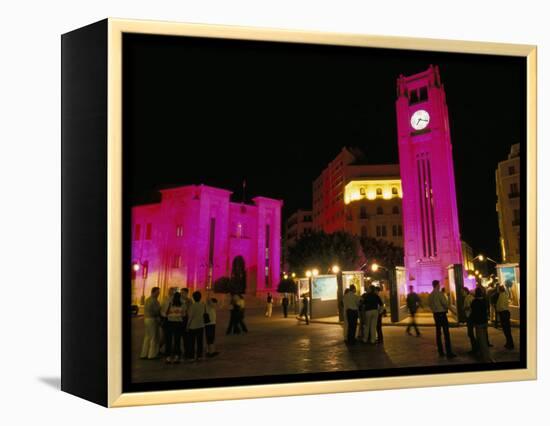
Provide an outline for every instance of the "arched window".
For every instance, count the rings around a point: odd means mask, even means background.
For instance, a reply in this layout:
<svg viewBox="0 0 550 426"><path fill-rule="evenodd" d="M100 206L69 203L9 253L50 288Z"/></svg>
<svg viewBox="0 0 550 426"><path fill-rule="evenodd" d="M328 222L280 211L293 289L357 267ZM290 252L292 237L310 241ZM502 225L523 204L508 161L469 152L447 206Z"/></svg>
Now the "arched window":
<svg viewBox="0 0 550 426"><path fill-rule="evenodd" d="M398 189L396 187L392 187L392 194L394 195L398 195Z"/></svg>
<svg viewBox="0 0 550 426"><path fill-rule="evenodd" d="M384 213L383 208L380 206L378 206L376 210L378 216L379 215L383 215Z"/></svg>
<svg viewBox="0 0 550 426"><path fill-rule="evenodd" d="M360 189L360 195L364 195L366 194L365 189L366 188L362 187Z"/></svg>
<svg viewBox="0 0 550 426"><path fill-rule="evenodd" d="M382 194L382 188L377 188L376 190L376 194L377 196L381 196Z"/></svg>
<svg viewBox="0 0 550 426"><path fill-rule="evenodd" d="M399 214L399 207L397 206L393 206L392 210L392 214Z"/></svg>

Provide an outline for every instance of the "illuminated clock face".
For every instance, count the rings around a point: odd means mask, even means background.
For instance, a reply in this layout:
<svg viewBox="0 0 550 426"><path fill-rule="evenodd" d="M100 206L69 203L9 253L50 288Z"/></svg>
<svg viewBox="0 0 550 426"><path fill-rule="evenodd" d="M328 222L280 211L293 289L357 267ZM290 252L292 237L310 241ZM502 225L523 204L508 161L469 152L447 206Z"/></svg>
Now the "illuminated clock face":
<svg viewBox="0 0 550 426"><path fill-rule="evenodd" d="M415 111L413 115L411 117L411 126L416 130L421 130L427 127L429 123L430 117L428 112L424 110L420 109L420 110Z"/></svg>

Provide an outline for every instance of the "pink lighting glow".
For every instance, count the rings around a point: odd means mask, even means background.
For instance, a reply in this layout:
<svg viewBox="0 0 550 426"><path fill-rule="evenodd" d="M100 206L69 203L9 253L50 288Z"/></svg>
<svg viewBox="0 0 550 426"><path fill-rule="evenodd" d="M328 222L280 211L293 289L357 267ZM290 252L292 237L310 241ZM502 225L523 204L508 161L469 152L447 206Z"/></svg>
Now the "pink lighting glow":
<svg viewBox="0 0 550 426"><path fill-rule="evenodd" d="M252 205L230 202L231 191L202 185L191 185L161 191L161 203L136 206L132 208L132 264L148 264L147 274L137 275L133 283L133 302L144 292L147 296L152 286L158 286L164 294L169 287L187 287L191 290L206 289L221 276L230 276L232 262L236 256L244 257L247 274L247 293L256 294L274 290L280 275L281 201L263 197L255 197Z"/></svg>
<svg viewBox="0 0 550 426"><path fill-rule="evenodd" d="M428 70L411 76L400 76L397 81L397 98L396 103L399 157L403 192L403 215L405 264L407 275L407 283L415 287L417 291L431 291L432 280L440 280L441 284L447 287L447 266L451 264L463 264L458 218L452 150L449 128L449 120L444 88L441 82L438 67L430 66Z"/></svg>

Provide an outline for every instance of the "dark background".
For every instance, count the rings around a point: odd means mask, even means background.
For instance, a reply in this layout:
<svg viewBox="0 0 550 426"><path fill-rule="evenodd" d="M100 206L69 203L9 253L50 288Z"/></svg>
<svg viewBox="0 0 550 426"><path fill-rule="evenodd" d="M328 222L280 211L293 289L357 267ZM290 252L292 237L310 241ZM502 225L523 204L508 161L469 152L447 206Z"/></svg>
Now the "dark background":
<svg viewBox="0 0 550 426"><path fill-rule="evenodd" d="M481 252L499 260L495 175L497 163L507 157L511 144L526 141L526 63L524 58L421 52L365 48L126 34L123 47L124 114L125 190L131 204L158 201L156 190L163 187L202 183L232 190L234 199L242 200L242 180L247 179L246 200L258 195L284 199L283 220L297 208L311 208L311 183L344 146L355 146L363 150L370 164L398 162L395 103L397 77L424 71L430 64L439 65L449 110L462 238L472 245L476 254Z"/></svg>

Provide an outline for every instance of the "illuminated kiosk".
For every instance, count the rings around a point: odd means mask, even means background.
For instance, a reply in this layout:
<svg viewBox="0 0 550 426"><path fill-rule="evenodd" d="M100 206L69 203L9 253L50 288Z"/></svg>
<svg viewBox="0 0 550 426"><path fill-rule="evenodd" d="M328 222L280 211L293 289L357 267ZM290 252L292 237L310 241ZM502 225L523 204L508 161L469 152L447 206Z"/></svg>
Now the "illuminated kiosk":
<svg viewBox="0 0 550 426"><path fill-rule="evenodd" d="M509 298L509 309L512 320L520 321L520 271L518 263L507 263L505 264L497 264L496 266L499 283L504 286L506 292Z"/></svg>
<svg viewBox="0 0 550 426"><path fill-rule="evenodd" d="M318 275L311 278L311 293L310 314L311 318L323 318L338 315L338 284L337 275L333 274L328 274L326 275Z"/></svg>
<svg viewBox="0 0 550 426"><path fill-rule="evenodd" d="M399 158L403 197L403 214L405 269L407 273L407 282L419 292L431 292L433 280L439 280L443 285L447 280L448 275L447 266L463 264L458 218L452 150L449 128L449 121L444 88L441 82L438 67L430 66L426 71L410 76L400 76L397 80L397 97L396 104ZM455 281L456 291L459 296L462 283Z"/></svg>

